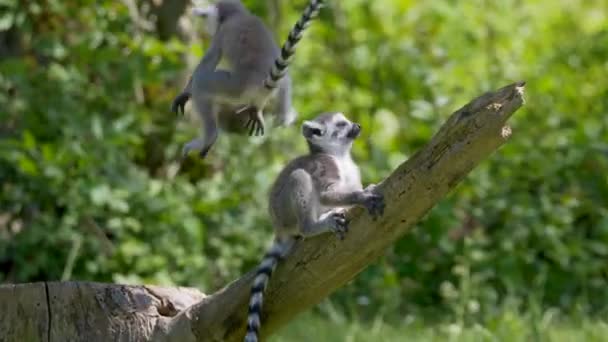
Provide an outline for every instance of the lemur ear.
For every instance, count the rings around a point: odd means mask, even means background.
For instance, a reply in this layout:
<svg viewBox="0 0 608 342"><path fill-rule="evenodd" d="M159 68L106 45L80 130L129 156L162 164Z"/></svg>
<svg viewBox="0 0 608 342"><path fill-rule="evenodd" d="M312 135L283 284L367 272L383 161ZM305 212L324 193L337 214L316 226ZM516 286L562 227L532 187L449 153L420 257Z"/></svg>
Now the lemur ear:
<svg viewBox="0 0 608 342"><path fill-rule="evenodd" d="M321 136L325 133L324 132L323 128L317 123L313 121L304 121L303 125L302 126L302 133L304 137L308 139L313 137L314 136Z"/></svg>

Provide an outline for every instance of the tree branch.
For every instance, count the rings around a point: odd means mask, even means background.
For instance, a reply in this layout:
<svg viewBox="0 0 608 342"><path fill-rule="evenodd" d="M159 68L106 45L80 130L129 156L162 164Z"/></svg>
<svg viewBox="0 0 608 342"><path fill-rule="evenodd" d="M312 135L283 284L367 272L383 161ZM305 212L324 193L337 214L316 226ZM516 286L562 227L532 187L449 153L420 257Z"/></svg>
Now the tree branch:
<svg viewBox="0 0 608 342"><path fill-rule="evenodd" d="M267 336L300 312L313 306L357 275L411 228L474 167L504 143L511 133L505 122L523 103L524 82L519 82L480 96L454 113L425 147L397 168L379 187L385 196L386 208L383 216L374 222L361 208L353 208L348 215L351 221L350 230L343 241L337 240L334 235L328 234L305 240L297 244L289 257L280 263L267 289L263 313L262 336ZM0 287L0 340L21 341L25 335L31 341L65 340L92 341L238 341L244 337L248 298L254 273L250 272L214 294L206 297L196 290L154 288L150 287L70 282L41 284L7 285Z"/></svg>
<svg viewBox="0 0 608 342"><path fill-rule="evenodd" d="M262 336L266 336L293 318L294 315L316 304L354 277L384 252L387 247L403 235L412 227L475 166L505 142L511 130L504 126L506 121L523 103L523 81L505 87L495 92L482 95L454 113L425 147L400 166L378 187L385 197L386 207L384 215L375 222L360 208L355 208L349 212L350 229L344 241L338 241L331 233L306 240L295 246L291 255L279 265L267 289L262 319ZM167 340L178 341L173 332L185 328L197 338L190 341L240 341L244 335L248 300L253 276L251 272L176 317L171 323Z"/></svg>

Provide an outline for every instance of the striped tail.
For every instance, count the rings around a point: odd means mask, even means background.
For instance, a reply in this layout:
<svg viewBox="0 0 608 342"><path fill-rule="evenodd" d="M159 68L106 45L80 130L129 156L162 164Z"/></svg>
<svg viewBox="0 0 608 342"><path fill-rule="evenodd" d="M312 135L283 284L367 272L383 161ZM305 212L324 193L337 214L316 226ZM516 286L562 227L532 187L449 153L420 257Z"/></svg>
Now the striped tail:
<svg viewBox="0 0 608 342"><path fill-rule="evenodd" d="M287 40L282 47L280 56L275 61L269 75L264 82L265 88L271 91L278 87L278 83L285 74L295 51L295 46L300 40L304 31L310 24L311 20L317 17L321 8L323 7L324 0L311 0L298 21L294 26L290 32Z"/></svg>
<svg viewBox="0 0 608 342"><path fill-rule="evenodd" d="M282 241L276 241L264 256L258 268L252 285L248 311L247 327L247 331L244 342L258 342L258 336L261 325L261 313L263 302L263 297L264 291L278 262L289 250L293 244L293 239Z"/></svg>

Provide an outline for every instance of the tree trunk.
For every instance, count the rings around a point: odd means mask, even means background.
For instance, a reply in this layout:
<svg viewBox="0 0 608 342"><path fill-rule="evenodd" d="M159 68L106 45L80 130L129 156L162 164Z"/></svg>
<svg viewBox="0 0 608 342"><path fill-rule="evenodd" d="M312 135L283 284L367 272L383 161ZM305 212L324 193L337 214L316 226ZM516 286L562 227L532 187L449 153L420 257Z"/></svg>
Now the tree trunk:
<svg viewBox="0 0 608 342"><path fill-rule="evenodd" d="M384 252L387 247L401 237L412 227L475 166L505 142L511 132L505 122L523 103L524 82L509 85L497 91L482 95L454 113L425 147L397 168L379 187L385 198L386 208L383 216L374 221L360 208L354 208L348 213L351 228L343 241L337 240L332 233L298 242L289 257L279 264L266 292L262 321L262 336L267 336L300 312L313 306L354 277ZM69 282L59 283L55 282L0 286L0 341L7 341L221 341L238 341L244 337L248 298L254 273L250 272L214 294L207 296L193 289Z"/></svg>

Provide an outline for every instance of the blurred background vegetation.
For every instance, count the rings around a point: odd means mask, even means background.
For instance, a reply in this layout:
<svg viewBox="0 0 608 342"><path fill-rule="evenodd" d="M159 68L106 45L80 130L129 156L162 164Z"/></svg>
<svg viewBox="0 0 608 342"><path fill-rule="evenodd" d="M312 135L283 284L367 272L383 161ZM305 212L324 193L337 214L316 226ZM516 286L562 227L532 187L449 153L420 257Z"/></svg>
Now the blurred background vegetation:
<svg viewBox="0 0 608 342"><path fill-rule="evenodd" d="M313 324L322 340L400 340L405 330L413 340L485 340L530 338L600 340L608 335L608 267L608 3L600 0L471 1L343 0L330 3L299 45L292 71L295 82L295 105L303 120L327 110L340 110L364 126L364 134L353 150L366 182L377 182L427 142L450 113L481 93L518 80L527 80L526 105L512 119L514 134L509 143L480 166L411 233L400 240L383 257L321 305L286 328L277 340L306 340ZM0 281L4 283L67 279L194 286L209 294L254 266L273 235L266 212L266 195L272 180L286 160L306 150L303 140L294 138L298 128L274 129L263 139L224 134L204 162L191 157L177 174L176 157L182 145L198 133L195 115L179 118L168 110L209 41L202 33L201 21L188 16L189 1L0 0ZM282 41L307 1L251 0L245 4L264 19Z"/></svg>

